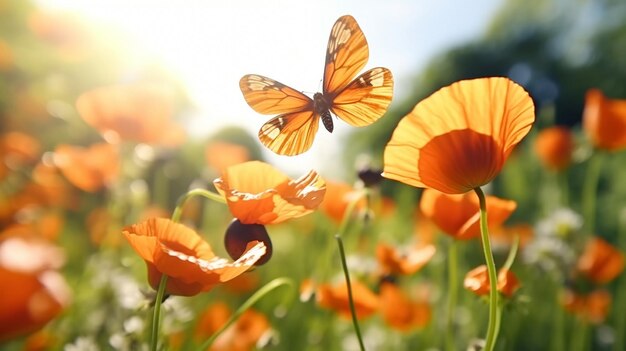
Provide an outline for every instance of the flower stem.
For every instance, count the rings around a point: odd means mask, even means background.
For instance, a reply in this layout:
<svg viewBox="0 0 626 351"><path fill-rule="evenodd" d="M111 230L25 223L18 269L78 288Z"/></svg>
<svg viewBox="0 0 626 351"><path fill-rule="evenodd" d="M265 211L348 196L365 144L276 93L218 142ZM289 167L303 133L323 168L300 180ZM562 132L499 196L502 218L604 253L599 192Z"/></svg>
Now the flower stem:
<svg viewBox="0 0 626 351"><path fill-rule="evenodd" d="M161 307L165 292L165 288L167 284L167 275L163 274L160 281L156 297L152 321L151 343L150 351L157 351L158 341L159 327L160 321Z"/></svg>
<svg viewBox="0 0 626 351"><path fill-rule="evenodd" d="M453 238L448 248L448 307L447 312L446 345L446 350L453 351L457 348L455 346L454 319L454 311L457 300L457 286L458 264L458 249L456 241Z"/></svg>
<svg viewBox="0 0 626 351"><path fill-rule="evenodd" d="M218 337L222 333L240 317L243 313L273 290L281 286L286 285L291 286L291 291L295 291L295 285L292 279L281 277L271 281L258 290L240 306L222 327L218 330L208 339L203 343L199 350L208 350ZM288 303L292 300L294 294L291 294Z"/></svg>
<svg viewBox="0 0 626 351"><path fill-rule="evenodd" d="M590 157L585 176L585 181L583 185L582 201L584 222L584 226L590 235L595 229L596 201L598 184L601 172L602 162L604 158L604 154L600 151L596 150L594 154Z"/></svg>
<svg viewBox="0 0 626 351"><path fill-rule="evenodd" d="M569 199L569 186L568 173L563 171L562 171L558 173L558 179L560 190L560 205L563 207L568 207L570 206Z"/></svg>
<svg viewBox="0 0 626 351"><path fill-rule="evenodd" d="M626 314L624 313L617 312L626 310L626 275L623 275L619 278L618 287L616 291L616 295L615 310L617 313L614 314L615 322L615 332L616 338L613 350L624 350L626 346L626 336L624 335L626 332ZM626 208L623 208L621 212L618 228L618 246L621 250L626 251Z"/></svg>
<svg viewBox="0 0 626 351"><path fill-rule="evenodd" d="M490 242L487 223L486 198L481 188L478 187L474 189L479 199L480 209L480 223L482 246L488 272L490 286L489 295L489 318L487 332L485 339L485 351L492 351L494 348L497 336L497 319L498 301L497 280L496 269Z"/></svg>
<svg viewBox="0 0 626 351"><path fill-rule="evenodd" d="M167 284L168 275L162 274L160 282L158 287L153 314L152 323L150 350L155 351L157 350L158 342L159 327L160 323L161 307L165 293L165 289ZM193 189L181 196L178 200L172 215L171 220L174 222L178 222L182 214L182 211L187 200L194 196L203 196L217 202L225 203L224 198L216 194L204 189Z"/></svg>
<svg viewBox="0 0 626 351"><path fill-rule="evenodd" d="M589 338L588 339L589 329L588 323L583 316L577 319L574 328L573 336L572 341L570 345L570 350L575 351L584 351L588 350Z"/></svg>
<svg viewBox="0 0 626 351"><path fill-rule="evenodd" d="M519 240L519 235L515 235L514 239L505 262L502 266L501 269L511 270L510 269L513 264L518 252L520 239Z"/></svg>
<svg viewBox="0 0 626 351"><path fill-rule="evenodd" d="M345 252L342 239L340 235L336 234L335 236L339 249L341 260L346 282L350 309L353 323L356 335L359 342L360 348L361 351L365 351L365 347L362 338L354 304L351 285L350 281L350 277L345 256Z"/></svg>
<svg viewBox="0 0 626 351"><path fill-rule="evenodd" d="M177 201L176 207L172 216L172 221L179 221L184 205L191 197L196 196L202 196L211 200L215 201L219 203L226 203L226 200L221 196L205 189L192 189L180 197Z"/></svg>
<svg viewBox="0 0 626 351"><path fill-rule="evenodd" d="M565 351L565 318L563 308L561 308L561 296L562 292L560 291L561 287L559 286L555 289L557 289L555 305L557 307L553 309L554 316L553 314L554 320L553 321L554 329L552 341L551 346L551 350L556 351Z"/></svg>

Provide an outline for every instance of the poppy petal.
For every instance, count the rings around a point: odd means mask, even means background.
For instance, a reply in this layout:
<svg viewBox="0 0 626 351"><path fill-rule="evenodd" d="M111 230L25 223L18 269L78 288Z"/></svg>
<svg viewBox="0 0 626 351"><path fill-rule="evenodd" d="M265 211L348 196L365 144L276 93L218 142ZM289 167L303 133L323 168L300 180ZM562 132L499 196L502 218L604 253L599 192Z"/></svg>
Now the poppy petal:
<svg viewBox="0 0 626 351"><path fill-rule="evenodd" d="M506 78L484 78L457 82L436 92L416 105L413 111L400 121L385 149L384 158L385 165L383 176L417 187L431 187L446 193L463 193L490 182L499 172L504 162L516 144L528 133L534 120L534 106L527 92L517 84Z"/></svg>

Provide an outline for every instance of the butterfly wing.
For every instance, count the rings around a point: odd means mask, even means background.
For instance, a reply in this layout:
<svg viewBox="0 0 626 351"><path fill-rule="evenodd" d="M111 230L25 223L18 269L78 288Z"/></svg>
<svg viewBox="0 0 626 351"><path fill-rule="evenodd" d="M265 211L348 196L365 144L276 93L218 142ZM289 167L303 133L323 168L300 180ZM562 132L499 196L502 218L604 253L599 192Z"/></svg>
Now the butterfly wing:
<svg viewBox="0 0 626 351"><path fill-rule="evenodd" d="M258 75L246 75L240 79L240 88L246 101L256 112L264 114L282 114L271 119L262 126L258 135L261 142L275 153L283 155L295 155L303 153L310 148L319 126L319 115L314 112L313 100L307 96L281 83L266 77Z"/></svg>
<svg viewBox="0 0 626 351"><path fill-rule="evenodd" d="M258 134L259 138L263 144L277 154L290 156L300 154L308 150L311 146L319 126L319 115L311 110L307 110L297 112L289 113L277 116L271 119L262 126Z"/></svg>
<svg viewBox="0 0 626 351"><path fill-rule="evenodd" d="M374 122L383 116L392 100L393 92L393 78L391 72L386 68L378 67L366 71L351 82L342 90L336 96L332 102L331 111L340 118L352 126L360 127L368 125Z"/></svg>
<svg viewBox="0 0 626 351"><path fill-rule="evenodd" d="M367 62L369 55L368 45L364 35L353 16L346 15L339 18L332 27L330 35L326 54L324 75L323 82L323 92L325 96L333 97L339 90L347 85L356 74L364 68Z"/></svg>
<svg viewBox="0 0 626 351"><path fill-rule="evenodd" d="M260 75L250 74L242 77L239 84L242 93L247 103L257 112L263 114L275 114L296 112L313 109L313 103L312 99L298 91L272 79Z"/></svg>

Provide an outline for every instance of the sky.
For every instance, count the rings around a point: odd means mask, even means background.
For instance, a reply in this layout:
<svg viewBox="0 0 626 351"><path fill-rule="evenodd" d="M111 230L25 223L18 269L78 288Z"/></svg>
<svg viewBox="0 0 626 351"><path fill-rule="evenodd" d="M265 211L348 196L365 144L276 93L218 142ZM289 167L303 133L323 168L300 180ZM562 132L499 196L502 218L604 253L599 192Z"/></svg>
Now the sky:
<svg viewBox="0 0 626 351"><path fill-rule="evenodd" d="M192 137L206 137L223 126L238 125L256 135L261 125L271 117L257 114L246 103L239 89L239 78L250 73L265 75L310 95L320 90L326 47L331 27L339 16L350 14L357 20L368 41L370 56L365 69L381 66L389 68L394 76L394 101L400 101L407 96L410 83L433 56L453 46L478 37L484 32L504 0L481 0L467 1L445 0L318 0L314 1L274 0L231 0L227 1L175 0L43 0L39 2L43 8L74 12L92 22L118 29L129 41L155 59L183 83L197 109L188 120L188 129ZM288 171L302 171L302 165L323 168L333 168L326 160L340 158L341 144L351 127L338 120L331 135L321 128L311 149L297 158L275 155L265 148L267 160Z"/></svg>

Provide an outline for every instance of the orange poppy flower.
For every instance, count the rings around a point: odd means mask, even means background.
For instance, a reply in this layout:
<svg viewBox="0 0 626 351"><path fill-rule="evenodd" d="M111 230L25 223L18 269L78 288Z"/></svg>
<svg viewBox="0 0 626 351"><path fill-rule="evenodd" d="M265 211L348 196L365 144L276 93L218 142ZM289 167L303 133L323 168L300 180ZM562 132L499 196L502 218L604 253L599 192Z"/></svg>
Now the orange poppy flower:
<svg viewBox="0 0 626 351"><path fill-rule="evenodd" d="M263 225L280 223L286 220L303 216L312 212L320 205L326 191L326 186L324 181L314 170L305 175L293 181L269 164L258 161L250 161L232 166L225 170L220 178L214 180L214 184L219 193L224 196L232 214L244 224L259 224Z"/></svg>
<svg viewBox="0 0 626 351"><path fill-rule="evenodd" d="M98 130L108 142L115 143L121 141L130 141L169 146L178 146L184 141L184 131L182 127L171 120L174 112L174 93L170 89L163 85L143 83L125 85L108 86L92 90L81 95L76 102L76 106L81 117L90 125Z"/></svg>
<svg viewBox="0 0 626 351"><path fill-rule="evenodd" d="M54 160L55 164L61 171L66 178L74 185L80 189L89 192L95 192L107 186L117 178L119 171L119 157L116 148L110 144L102 143L98 143L86 148L68 145L60 145L55 149Z"/></svg>
<svg viewBox="0 0 626 351"><path fill-rule="evenodd" d="M566 290L563 296L562 302L565 309L570 312L590 322L595 324L603 322L606 318L610 310L612 299L610 293L605 290L595 290L585 295L576 293L570 290Z"/></svg>
<svg viewBox="0 0 626 351"><path fill-rule="evenodd" d="M52 45L58 50L62 58L73 60L78 60L83 58L88 54L90 45L93 41L89 34L89 29L84 22L81 22L78 17L68 13L55 13L33 12L28 19L28 25L35 35Z"/></svg>
<svg viewBox="0 0 626 351"><path fill-rule="evenodd" d="M383 243L379 243L376 248L376 256L384 275L391 274L409 275L413 274L422 268L434 255L436 251L435 246L430 244L422 245L415 245L407 250L402 250Z"/></svg>
<svg viewBox="0 0 626 351"><path fill-rule="evenodd" d="M39 162L32 171L32 176L33 182L27 185L24 192L30 196L38 198L37 203L45 206L58 207L72 209L76 209L78 205L78 199L76 193L60 173L58 169L52 162Z"/></svg>
<svg viewBox="0 0 626 351"><path fill-rule="evenodd" d="M230 326L221 334L217 338L209 350L212 351L245 351L254 350L257 344L271 329L269 322L265 315L252 309L247 309L235 323ZM194 332L194 338L199 341L203 341L211 336L223 326L228 320L232 314L230 309L224 302L218 302L209 306L202 314L199 319Z"/></svg>
<svg viewBox="0 0 626 351"><path fill-rule="evenodd" d="M571 164L573 151L575 146L574 141L574 136L572 132L569 128L562 126L556 126L544 129L539 132L535 141L535 152L543 164L546 168L558 171L565 169Z"/></svg>
<svg viewBox="0 0 626 351"><path fill-rule="evenodd" d="M625 257L623 253L613 246L604 240L598 237L592 237L587 243L584 250L577 263L577 271L593 282L602 284L607 283L614 279L624 270L625 262Z"/></svg>
<svg viewBox="0 0 626 351"><path fill-rule="evenodd" d="M319 306L324 308L333 310L337 312L339 316L347 319L351 319L351 311L350 311L347 285L344 280L340 284L332 286L328 284L322 284L317 287L316 292L316 300ZM351 280L351 285L354 305L356 313L358 319L364 319L374 314L379 309L379 297L375 294L366 286L362 283L356 280Z"/></svg>
<svg viewBox="0 0 626 351"><path fill-rule="evenodd" d="M490 288L487 268L485 265L481 265L468 272L464 280L464 287L468 290L473 292L477 295L480 296L489 294ZM520 286L519 281L514 273L507 269L502 269L498 272L497 285L497 290L505 296L510 298Z"/></svg>
<svg viewBox="0 0 626 351"><path fill-rule="evenodd" d="M428 303L420 301L412 301L406 295L397 285L385 281L380 288L380 312L385 322L391 327L400 331L406 332L416 328L420 328L425 326L430 321L432 313L431 309Z"/></svg>
<svg viewBox="0 0 626 351"><path fill-rule="evenodd" d="M445 193L455 194L464 193L486 184L496 177L512 150L529 131L534 121L534 108L532 100L524 89L507 78L484 78L460 81L441 89L417 104L413 110L400 121L384 151L384 177L396 180L412 186L424 188L433 188Z"/></svg>
<svg viewBox="0 0 626 351"><path fill-rule="evenodd" d="M55 347L58 348L58 344L59 340L58 336L54 335L49 331L44 330L40 330L26 338L22 351L43 351L55 349Z"/></svg>
<svg viewBox="0 0 626 351"><path fill-rule="evenodd" d="M435 239L437 234L439 230L436 224L430 219L425 217L421 211L418 207L415 211L415 215L414 236L417 242L423 245L430 244L435 244Z"/></svg>
<svg viewBox="0 0 626 351"><path fill-rule="evenodd" d="M119 227L115 218L111 213L110 210L104 207L92 209L85 220L85 224L87 228L91 242L95 245L99 246L104 245L109 245L115 247L119 246L122 239L119 235Z"/></svg>
<svg viewBox="0 0 626 351"><path fill-rule="evenodd" d="M320 210L336 222L340 223L342 220L349 204L361 195L350 185L346 183L326 180L326 193L324 199L320 205ZM364 211L367 205L365 197L361 196L361 200L358 200L355 206L355 211Z"/></svg>
<svg viewBox="0 0 626 351"><path fill-rule="evenodd" d="M2 158L0 161L0 167L5 166L10 169L14 169L30 163L34 163L40 156L40 143L34 137L24 133L18 132L10 132L0 136L0 154Z"/></svg>
<svg viewBox="0 0 626 351"><path fill-rule="evenodd" d="M607 99L601 91L597 89L591 89L586 93L585 106L583 116L583 128L593 145L598 148L613 151L618 151L626 148L626 99Z"/></svg>
<svg viewBox="0 0 626 351"><path fill-rule="evenodd" d="M143 222L123 228L123 233L133 248L145 260L148 270L148 279L151 286L157 290L162 274L168 275L166 290L169 294L191 296L210 289L215 285L232 279L245 272L266 253L265 245L260 242L249 242L245 253L234 262L229 262L225 259L216 256L208 243L201 238L195 231L183 225L164 218L152 218Z"/></svg>
<svg viewBox="0 0 626 351"><path fill-rule="evenodd" d="M64 218L58 214L50 211L44 212L36 208L32 209L33 217L23 222L10 224L3 230L2 235L23 235L39 237L48 241L52 241L56 240L64 224Z"/></svg>
<svg viewBox="0 0 626 351"><path fill-rule="evenodd" d="M5 201L0 201L0 224L7 225L14 222L18 214L27 212L32 214L40 211L45 207L55 207L74 208L76 198L68 184L63 178L53 167L49 167L39 164L32 171L32 181L27 183L20 189L15 189L15 193L5 199ZM50 227L42 226L47 234L55 235L53 226ZM54 225L54 220L49 222Z"/></svg>
<svg viewBox="0 0 626 351"><path fill-rule="evenodd" d="M25 335L40 329L46 324L60 314L70 302L70 291L64 279L57 271L64 263L64 255L59 249L40 238L29 235L17 235L3 232L0 236L0 342L17 337Z"/></svg>
<svg viewBox="0 0 626 351"><path fill-rule="evenodd" d="M205 156L208 166L222 173L229 167L241 163L245 162L250 160L250 151L244 146L239 144L221 141L212 141L205 147Z"/></svg>
<svg viewBox="0 0 626 351"><path fill-rule="evenodd" d="M425 217L433 221L442 231L456 239L463 240L471 239L480 236L480 210L478 198L473 193L457 194L446 194L433 189L425 189L422 194L420 201L420 209ZM517 205L515 201L502 199L492 196L486 196L486 203L488 215L488 227L500 226L515 210Z"/></svg>

